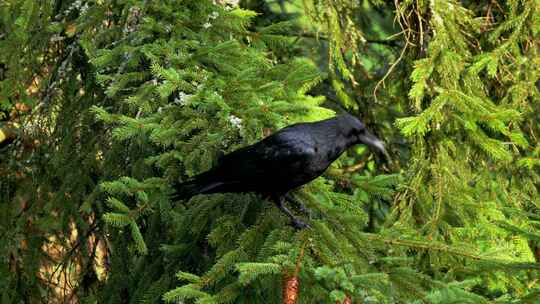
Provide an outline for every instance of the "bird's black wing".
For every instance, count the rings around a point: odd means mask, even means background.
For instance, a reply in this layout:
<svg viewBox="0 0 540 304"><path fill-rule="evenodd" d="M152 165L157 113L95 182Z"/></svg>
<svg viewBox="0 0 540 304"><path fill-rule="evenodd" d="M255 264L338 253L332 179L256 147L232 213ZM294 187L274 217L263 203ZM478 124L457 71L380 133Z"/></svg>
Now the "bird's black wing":
<svg viewBox="0 0 540 304"><path fill-rule="evenodd" d="M287 127L252 145L241 148L220 158L215 166L209 170L194 177L191 181L175 186L177 192L172 196L177 199L186 199L197 194L227 192L257 192L270 195L278 195L283 194L308 182L321 174L328 167L328 162L317 153L317 149L310 124L299 124Z"/></svg>
<svg viewBox="0 0 540 304"><path fill-rule="evenodd" d="M292 189L310 180L306 175L310 171L309 166L315 155L313 144L310 135L293 128L288 127L254 144L235 151L222 157L216 166L209 171L200 175L197 179L213 186L204 193L221 192L244 192L255 191L262 192Z"/></svg>

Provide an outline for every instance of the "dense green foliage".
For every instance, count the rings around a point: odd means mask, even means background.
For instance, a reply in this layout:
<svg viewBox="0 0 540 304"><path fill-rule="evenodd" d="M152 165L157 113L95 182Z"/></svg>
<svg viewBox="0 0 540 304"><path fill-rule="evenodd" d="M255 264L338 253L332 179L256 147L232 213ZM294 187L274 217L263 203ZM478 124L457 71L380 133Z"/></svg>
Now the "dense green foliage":
<svg viewBox="0 0 540 304"><path fill-rule="evenodd" d="M16 142L0 147L0 286L1 303L75 302L88 303L281 303L283 279L296 275L300 283L299 303L341 303L347 296L355 303L538 303L540 299L540 140L540 1L346 1L336 0L266 1L182 0L60 1L5 0L0 3L0 125L19 126ZM183 181L211 167L219 157L294 122L324 119L344 110L361 117L371 130L386 141L392 160L384 164L361 145L349 150L321 177L293 193L312 210L309 220L313 228L296 232L275 206L254 194L218 194L193 197L188 203L169 200L172 181ZM18 114L23 104L32 110Z"/></svg>

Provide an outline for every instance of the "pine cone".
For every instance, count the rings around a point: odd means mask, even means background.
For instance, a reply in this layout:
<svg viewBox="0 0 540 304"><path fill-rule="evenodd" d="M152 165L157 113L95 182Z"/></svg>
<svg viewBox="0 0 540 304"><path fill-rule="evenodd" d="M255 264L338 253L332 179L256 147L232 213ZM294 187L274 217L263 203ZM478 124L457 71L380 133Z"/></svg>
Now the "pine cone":
<svg viewBox="0 0 540 304"><path fill-rule="evenodd" d="M283 304L295 304L297 300L298 296L299 288L299 284L298 277L296 276L288 276L290 277L285 277L283 288Z"/></svg>
<svg viewBox="0 0 540 304"><path fill-rule="evenodd" d="M336 302L336 304L352 304L352 299L347 295L343 302L342 303Z"/></svg>

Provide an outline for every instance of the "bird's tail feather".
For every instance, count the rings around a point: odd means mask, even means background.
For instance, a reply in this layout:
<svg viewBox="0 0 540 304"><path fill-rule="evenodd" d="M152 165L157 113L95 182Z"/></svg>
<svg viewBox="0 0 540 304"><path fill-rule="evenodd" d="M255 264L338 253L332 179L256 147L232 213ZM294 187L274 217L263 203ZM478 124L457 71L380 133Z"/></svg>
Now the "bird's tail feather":
<svg viewBox="0 0 540 304"><path fill-rule="evenodd" d="M179 200L187 200L195 195L200 194L206 193L221 184L218 182L202 182L195 180L179 184L175 186L175 191L171 197L174 201Z"/></svg>

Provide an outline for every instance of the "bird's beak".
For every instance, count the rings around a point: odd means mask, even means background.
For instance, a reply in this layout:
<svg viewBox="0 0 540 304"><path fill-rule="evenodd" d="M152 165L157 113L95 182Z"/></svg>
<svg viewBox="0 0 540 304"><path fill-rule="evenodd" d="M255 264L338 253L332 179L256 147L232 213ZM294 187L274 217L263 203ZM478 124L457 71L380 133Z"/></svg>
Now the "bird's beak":
<svg viewBox="0 0 540 304"><path fill-rule="evenodd" d="M368 145L370 147L374 148L379 152L385 155L386 157L387 153L383 142L373 135L366 131L361 135L359 137L359 141L364 144Z"/></svg>

